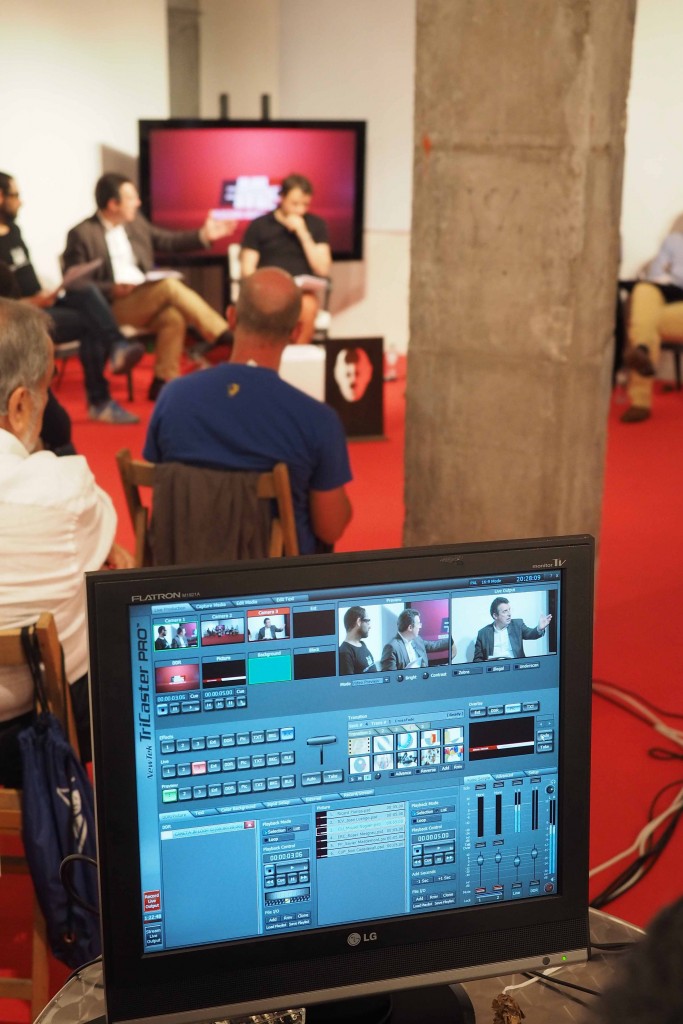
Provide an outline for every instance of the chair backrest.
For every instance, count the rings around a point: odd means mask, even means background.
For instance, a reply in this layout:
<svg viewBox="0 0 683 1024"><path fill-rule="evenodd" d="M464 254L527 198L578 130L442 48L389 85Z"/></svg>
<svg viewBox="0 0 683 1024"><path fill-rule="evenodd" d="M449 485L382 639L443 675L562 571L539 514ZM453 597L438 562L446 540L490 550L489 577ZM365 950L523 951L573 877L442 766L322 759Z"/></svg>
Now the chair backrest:
<svg viewBox="0 0 683 1024"><path fill-rule="evenodd" d="M31 627L35 632L44 668L44 679L49 709L61 722L72 746L78 752L78 742L71 705L68 695L68 687L64 675L61 649L56 628L52 614L44 611L39 617L35 625ZM0 631L0 666L17 667L27 664L21 638L21 628Z"/></svg>
<svg viewBox="0 0 683 1024"><path fill-rule="evenodd" d="M135 537L135 565L139 567L153 565L148 533L151 504L151 491L154 480L154 464L141 459L133 459L129 449L121 449L115 454L123 489ZM143 502L141 495L141 488L149 488L150 497L148 503Z"/></svg>
<svg viewBox="0 0 683 1024"><path fill-rule="evenodd" d="M269 557L276 557L287 555L298 555L299 551L288 467L285 463L275 463L272 471L260 474L258 489L258 497L264 499L275 500L278 514L272 519Z"/></svg>
<svg viewBox="0 0 683 1024"><path fill-rule="evenodd" d="M141 459L132 459L129 449L122 449L117 453L116 458L123 488L135 536L135 558L137 567L152 565L153 561L149 532L151 509L151 491L154 485L154 464ZM257 498L275 502L276 512L271 519L268 556L299 555L298 543L288 468L285 463L277 463L271 471L258 474ZM147 502L143 501L140 488L150 488Z"/></svg>

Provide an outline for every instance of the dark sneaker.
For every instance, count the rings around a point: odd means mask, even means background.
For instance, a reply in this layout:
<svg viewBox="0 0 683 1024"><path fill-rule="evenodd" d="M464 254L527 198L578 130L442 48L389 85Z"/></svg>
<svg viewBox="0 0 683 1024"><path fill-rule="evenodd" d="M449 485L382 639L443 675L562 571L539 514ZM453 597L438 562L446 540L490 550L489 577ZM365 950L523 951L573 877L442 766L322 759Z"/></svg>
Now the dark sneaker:
<svg viewBox="0 0 683 1024"><path fill-rule="evenodd" d="M127 374L133 367L139 363L145 353L145 346L139 342L125 342L123 341L116 344L113 348L111 358L111 369L114 374Z"/></svg>
<svg viewBox="0 0 683 1024"><path fill-rule="evenodd" d="M229 361L232 353L234 337L231 331L226 330L214 340L206 357L212 365L217 365Z"/></svg>
<svg viewBox="0 0 683 1024"><path fill-rule="evenodd" d="M642 376L649 377L655 375L656 369L651 358L649 348L645 345L639 345L629 349L624 356L624 365L629 369L633 370Z"/></svg>
<svg viewBox="0 0 683 1024"><path fill-rule="evenodd" d="M186 353L189 359L202 369L208 368L211 364L206 357L207 352L212 348L211 344L204 340L199 340L186 349Z"/></svg>
<svg viewBox="0 0 683 1024"><path fill-rule="evenodd" d="M150 385L148 392L148 399L151 401L155 401L162 389L166 383L165 379L154 377Z"/></svg>
<svg viewBox="0 0 683 1024"><path fill-rule="evenodd" d="M88 411L89 419L97 422L120 425L135 424L140 422L140 418L134 414L126 410L115 401L111 400L98 406L90 406Z"/></svg>
<svg viewBox="0 0 683 1024"><path fill-rule="evenodd" d="M651 411L648 407L632 406L624 412L620 418L621 423L637 423L649 419L651 416Z"/></svg>

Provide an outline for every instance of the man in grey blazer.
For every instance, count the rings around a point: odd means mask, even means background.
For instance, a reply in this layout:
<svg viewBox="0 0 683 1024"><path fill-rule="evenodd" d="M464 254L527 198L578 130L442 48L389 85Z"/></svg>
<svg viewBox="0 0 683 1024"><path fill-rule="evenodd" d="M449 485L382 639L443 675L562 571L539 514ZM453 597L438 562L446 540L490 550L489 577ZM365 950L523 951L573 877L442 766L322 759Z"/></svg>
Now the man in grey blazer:
<svg viewBox="0 0 683 1024"><path fill-rule="evenodd" d="M397 634L383 649L381 660L381 670L385 670L426 667L430 664L426 652L446 650L448 646L448 640L425 641L419 635L422 625L420 614L416 609L406 608L399 615L397 619Z"/></svg>
<svg viewBox="0 0 683 1024"><path fill-rule="evenodd" d="M494 622L478 630L473 660L475 662L508 658L521 658L525 656L523 640L538 639L543 636L548 625L552 619L552 614L540 615L538 627L528 627L522 619L513 619L509 600L504 597L495 597L489 610Z"/></svg>
<svg viewBox="0 0 683 1024"><path fill-rule="evenodd" d="M228 342L230 336L227 322L192 289L173 277L150 280L155 251L173 253L201 249L234 231L234 222L217 221L209 216L198 231L170 231L156 227L139 213L140 200L135 184L121 174L107 173L98 180L95 191L97 212L69 231L63 260L66 268L98 259L102 261L91 279L109 299L116 322L146 329L156 335L156 355L155 374L149 397L154 400L165 382L180 375L180 364L187 326L193 326L209 344Z"/></svg>

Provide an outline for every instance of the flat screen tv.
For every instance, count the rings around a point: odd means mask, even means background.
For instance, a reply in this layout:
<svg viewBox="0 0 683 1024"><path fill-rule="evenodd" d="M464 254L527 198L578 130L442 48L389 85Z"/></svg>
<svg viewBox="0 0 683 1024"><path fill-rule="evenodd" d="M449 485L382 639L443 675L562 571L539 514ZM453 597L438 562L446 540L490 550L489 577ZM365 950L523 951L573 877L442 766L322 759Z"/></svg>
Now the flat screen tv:
<svg viewBox="0 0 683 1024"><path fill-rule="evenodd" d="M363 255L365 121L241 121L172 119L139 121L140 191L144 212L158 227L185 230L199 228L209 211L216 217L238 221L235 234L191 255L193 260L215 262L225 257L228 243L241 241L249 221L277 207L280 183L290 173L300 173L311 180L314 190L311 211L326 220L334 260L361 260Z"/></svg>
<svg viewBox="0 0 683 1024"><path fill-rule="evenodd" d="M417 989L424 1022L432 986L583 961L587 955L591 645L594 546L591 537L574 537L286 559L203 568L164 568L88 574L87 585L100 883L107 1018L112 1022L189 1022L305 1005L309 1021L328 1020L336 1001L364 997L376 1000Z"/></svg>

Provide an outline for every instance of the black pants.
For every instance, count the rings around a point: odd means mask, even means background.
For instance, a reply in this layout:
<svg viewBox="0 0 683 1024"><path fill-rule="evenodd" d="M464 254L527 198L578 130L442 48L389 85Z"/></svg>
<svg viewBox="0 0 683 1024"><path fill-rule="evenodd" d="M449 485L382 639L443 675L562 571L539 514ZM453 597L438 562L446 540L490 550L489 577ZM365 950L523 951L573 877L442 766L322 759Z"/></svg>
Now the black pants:
<svg viewBox="0 0 683 1024"><path fill-rule="evenodd" d="M22 776L22 768L18 736L21 731L34 721L34 712L29 712L6 722L0 723L0 785L12 788L21 788ZM88 678L85 674L68 687L73 710L81 759L85 764L92 759L91 747Z"/></svg>
<svg viewBox="0 0 683 1024"><path fill-rule="evenodd" d="M12 788L20 788L22 779L22 769L17 735L33 721L34 713L30 712L6 722L0 723L0 785Z"/></svg>
<svg viewBox="0 0 683 1024"><path fill-rule="evenodd" d="M76 454L72 441L71 424L70 416L66 410L56 398L51 390L49 390L47 403L44 411L42 427L40 435L44 448L53 452L58 455Z"/></svg>
<svg viewBox="0 0 683 1024"><path fill-rule="evenodd" d="M57 343L75 340L81 340L80 357L84 373L87 397L90 405L100 405L110 400L109 384L104 375L104 369L114 344L125 341L114 318L108 303L100 291L93 284L70 290L51 307L45 310L55 323L52 333L53 340Z"/></svg>

